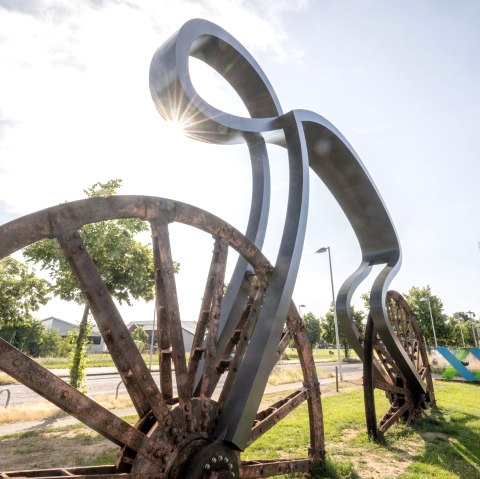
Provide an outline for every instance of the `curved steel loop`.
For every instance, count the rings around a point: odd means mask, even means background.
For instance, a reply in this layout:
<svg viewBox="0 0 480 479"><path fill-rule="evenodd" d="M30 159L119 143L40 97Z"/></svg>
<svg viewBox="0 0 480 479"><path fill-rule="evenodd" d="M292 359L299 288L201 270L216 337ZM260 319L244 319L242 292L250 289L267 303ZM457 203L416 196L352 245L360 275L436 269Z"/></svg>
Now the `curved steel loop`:
<svg viewBox="0 0 480 479"><path fill-rule="evenodd" d="M328 120L313 112L302 110L297 112L297 116L302 121L308 149L310 167L330 190L347 217L358 239L362 253L362 259L358 268L341 286L336 301L336 310L338 319L344 333L360 358L363 358L363 348L358 331L354 325L351 310L351 299L357 287L370 272L374 265L386 264L374 281L370 294L370 303L373 322L382 340L404 375L413 394L419 397L426 393L426 386L401 344L388 319L385 304L388 287L401 265L401 249L395 228L384 203L377 189L354 149L337 129ZM379 369L376 374L384 374Z"/></svg>
<svg viewBox="0 0 480 479"><path fill-rule="evenodd" d="M181 123L187 135L201 141L217 143L242 143L246 134L251 133L263 134L278 128L278 117L282 115L282 109L274 91L263 71L246 49L233 37L227 32L209 21L198 19L194 19L187 22L154 53L150 69L150 90L155 105L164 119L177 121ZM239 95L251 116L246 118L226 113L207 103L196 91L190 77L188 62L190 56L201 60L213 68L229 82Z"/></svg>
<svg viewBox="0 0 480 479"><path fill-rule="evenodd" d="M259 320L259 325L253 337L234 385L217 428L217 435L242 449L249 429L244 424L251 424L274 359L275 336L279 337L286 316L298 269L305 232L308 203L308 164L330 190L344 211L354 230L362 251L362 259L359 267L343 284L337 298L337 314L343 330L359 356L363 357L363 348L358 332L353 325L350 303L355 290L374 265L386 264L376 279L371 290L371 312L375 327L387 348L403 373L414 395L418 397L425 393L425 385L398 340L388 320L384 304L388 286L401 264L401 250L395 229L380 195L356 153L343 136L332 124L319 115L305 110L296 110L283 115L276 95L265 75L252 57L231 35L212 23L196 19L188 22L162 46L154 54L150 71L150 88L154 102L162 117L181 121L187 135L202 141L226 144L250 140L265 141L285 147L288 151L290 180L287 213L282 239L271 283ZM211 66L229 82L240 96L252 118L245 118L225 113L204 101L196 92L191 81L188 69L188 56L196 57ZM226 332L229 323L224 316L220 322ZM231 290L232 295L237 297L240 292ZM234 311L233 301L227 311ZM264 226L257 223L260 230Z"/></svg>
<svg viewBox="0 0 480 479"><path fill-rule="evenodd" d="M235 38L213 23L204 20L196 19L188 22L156 51L151 62L150 73L150 90L155 105L164 119L179 121L187 136L204 142L223 143L246 142L250 153L253 182L250 213L245 236L259 248L263 246L268 218L270 197L270 178L268 156L264 138L258 133L268 130L282 112L276 94L265 75L252 57ZM200 59L213 68L228 81L238 93L252 117L273 117L267 124L262 120L255 128L251 125L256 122L250 118L242 118L222 112L206 102L195 90L189 72L188 60L190 56ZM224 298L219 325L220 339L218 347L222 349L235 328L234 314L242 308L246 294L241 287L248 264L239 257ZM203 358L199 365L197 380L202 376Z"/></svg>
<svg viewBox="0 0 480 479"><path fill-rule="evenodd" d="M266 76L253 58L236 39L219 27L207 21L196 19L188 22L154 53L150 70L150 87L154 103L162 116L180 122L188 136L204 141L218 143L236 143L246 141L251 150L252 140L257 147L264 148L264 135L268 137L268 141L284 144L288 151L290 182L286 221L274 271L256 329L225 405L223 414L217 428L218 435L242 449L245 445L271 369L276 361L276 349L288 311L299 266L306 226L308 203L308 166L305 141L302 129L294 113L283 115L277 98ZM252 118L244 118L222 112L206 102L195 91L188 70L189 55L202 60L226 79L238 93ZM231 335L235 322L228 320L235 311L235 304L241 295L240 282L234 288L230 285L220 319L219 349ZM267 218L264 208L261 215L263 221L254 222L258 237L248 237L257 245L262 242ZM244 273L247 265L237 266L237 271ZM268 199L263 194L263 206ZM275 130L279 136L272 135Z"/></svg>

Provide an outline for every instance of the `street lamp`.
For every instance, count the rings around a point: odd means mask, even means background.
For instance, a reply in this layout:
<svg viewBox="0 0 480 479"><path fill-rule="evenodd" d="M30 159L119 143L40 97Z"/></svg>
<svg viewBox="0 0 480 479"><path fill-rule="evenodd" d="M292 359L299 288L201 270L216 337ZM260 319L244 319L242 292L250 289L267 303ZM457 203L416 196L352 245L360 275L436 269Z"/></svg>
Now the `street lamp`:
<svg viewBox="0 0 480 479"><path fill-rule="evenodd" d="M150 351L150 360L149 369L151 372L152 368L152 360L154 344L155 331L156 317L156 308L154 304L154 310L152 328L151 338Z"/></svg>
<svg viewBox="0 0 480 479"><path fill-rule="evenodd" d="M435 330L433 317L431 307L430 301L429 297L424 297L419 299L422 301L427 301L428 303L429 311L431 320L435 346L436 347L438 346L437 341L436 333Z"/></svg>
<svg viewBox="0 0 480 479"><path fill-rule="evenodd" d="M463 332L462 326L459 322L458 325L458 326L460 330L461 336L463 347L464 348L465 348L465 344Z"/></svg>
<svg viewBox="0 0 480 479"><path fill-rule="evenodd" d="M342 367L340 348L339 334L337 317L336 312L336 306L334 288L331 257L330 246L326 247L323 247L316 251L315 254L323 253L328 251L331 284L334 318L334 322L336 342L337 353L339 373L340 380L343 380Z"/></svg>
<svg viewBox="0 0 480 479"><path fill-rule="evenodd" d="M298 306L299 312L300 317L302 317L301 313L301 309L302 307L306 307L306 305L304 304L302 304Z"/></svg>
<svg viewBox="0 0 480 479"><path fill-rule="evenodd" d="M471 311L467 311L467 313L470 317L471 321L470 323L471 325L472 333L474 340L474 346L478 348L478 343L473 323L473 318L475 317L475 313Z"/></svg>

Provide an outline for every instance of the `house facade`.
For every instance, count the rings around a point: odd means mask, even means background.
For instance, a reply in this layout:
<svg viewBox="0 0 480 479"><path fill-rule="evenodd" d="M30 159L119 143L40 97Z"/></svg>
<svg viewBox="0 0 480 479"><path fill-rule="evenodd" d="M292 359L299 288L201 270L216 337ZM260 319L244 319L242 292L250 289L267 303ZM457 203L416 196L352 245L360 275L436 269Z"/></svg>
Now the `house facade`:
<svg viewBox="0 0 480 479"><path fill-rule="evenodd" d="M62 319L51 316L40 321L40 322L46 330L50 330L55 329L62 338L66 338L71 330L78 330L78 326ZM89 351L93 353L100 353L107 352L107 349L99 330L96 326L93 326L89 337Z"/></svg>
<svg viewBox="0 0 480 479"><path fill-rule="evenodd" d="M142 327L148 335L148 345L152 344L152 330L153 332L153 340L154 348L157 346L158 338L156 327L152 321L134 321L127 324L127 328L131 334L139 327ZM181 321L183 341L184 342L185 350L188 354L191 350L192 346L196 328L196 323L188 321Z"/></svg>

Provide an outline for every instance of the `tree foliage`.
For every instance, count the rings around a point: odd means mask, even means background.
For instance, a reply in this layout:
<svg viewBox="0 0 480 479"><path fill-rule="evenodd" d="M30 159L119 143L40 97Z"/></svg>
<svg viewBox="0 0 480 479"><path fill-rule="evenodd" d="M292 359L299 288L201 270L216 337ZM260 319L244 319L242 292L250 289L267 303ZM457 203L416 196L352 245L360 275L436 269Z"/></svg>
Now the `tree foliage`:
<svg viewBox="0 0 480 479"><path fill-rule="evenodd" d="M48 282L37 277L33 271L24 264L11 257L6 257L0 261L0 326L14 326L33 322L32 312L37 311L41 305L47 304L49 297L49 286Z"/></svg>
<svg viewBox="0 0 480 479"><path fill-rule="evenodd" d="M327 344L336 345L336 341L334 317L333 305L332 305L321 322L321 337ZM360 333L364 334L364 327L365 313L360 310L356 310L352 307L353 320ZM349 358L350 346L339 325L339 337L340 347L344 350L346 358Z"/></svg>
<svg viewBox="0 0 480 479"><path fill-rule="evenodd" d="M142 299L146 301L152 300L154 295L154 278L153 257L150 246L142 243L136 239L138 235L148 229L147 223L138 219L120 219L85 225L79 233L89 253L97 267L108 291L120 304L125 303L131 306L131 301ZM45 239L26 248L24 254L28 261L40 264L41 268L48 271L52 282L52 290L54 295L66 301L74 301L80 304L87 304L59 244L55 240ZM107 197L114 195L121 185L121 180L116 179L103 183L99 182L84 191L89 198L102 196ZM76 343L75 360L78 368L83 364L82 355L85 350L87 336L80 333ZM88 321L88 306L86 306L80 326L80 331L84 330ZM178 270L178 263L173 266ZM78 376L76 371L73 376Z"/></svg>
<svg viewBox="0 0 480 479"><path fill-rule="evenodd" d="M312 312L308 312L302 316L302 320L304 324L310 345L314 347L319 343L321 336L320 320Z"/></svg>
<svg viewBox="0 0 480 479"><path fill-rule="evenodd" d="M138 234L149 229L144 221L137 219L120 219L85 225L80 231L81 237L101 274L106 287L110 294L121 303L131 304L132 299L142 299L149 301L153 299L153 259L150 247L136 240ZM53 283L52 290L55 296L67 301L74 301L80 304L84 304L84 298L60 246L55 240L45 239L27 247L23 253L28 261L38 263L43 270L48 270ZM97 183L85 191L87 197L110 196L114 195L121 184L121 180L111 180L105 183Z"/></svg>
<svg viewBox="0 0 480 479"><path fill-rule="evenodd" d="M438 296L432 294L430 286L420 287L412 286L408 292L404 296L416 317L419 325L421 335L425 338L426 343L430 348L435 346L432 324L432 317L438 345L448 346L451 338L452 330L449 324L447 315L443 311L443 304L441 300ZM432 316L430 316L429 303L430 302Z"/></svg>
<svg viewBox="0 0 480 479"><path fill-rule="evenodd" d="M133 339L137 341L139 341L145 344L148 340L148 335L144 328L142 327L137 327L132 334Z"/></svg>
<svg viewBox="0 0 480 479"><path fill-rule="evenodd" d="M14 324L4 325L0 326L0 337L10 343L18 349L31 357L67 357L72 348L68 341L60 336L56 329L46 330L39 321L32 320L32 321Z"/></svg>
<svg viewBox="0 0 480 479"><path fill-rule="evenodd" d="M87 305L84 306L84 316L81 321L78 330L72 330L69 334L69 341L75 346L71 362L69 366L70 384L83 392L86 392L86 388L84 385L84 381L86 374L86 367L87 363L86 352L89 338L91 331L91 325L88 320L89 309Z"/></svg>

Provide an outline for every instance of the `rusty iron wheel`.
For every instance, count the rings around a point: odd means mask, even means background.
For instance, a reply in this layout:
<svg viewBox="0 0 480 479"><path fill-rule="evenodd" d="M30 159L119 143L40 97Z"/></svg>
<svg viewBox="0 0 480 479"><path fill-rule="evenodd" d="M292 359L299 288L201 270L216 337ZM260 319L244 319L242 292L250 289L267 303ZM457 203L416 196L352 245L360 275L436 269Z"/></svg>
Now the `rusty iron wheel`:
<svg viewBox="0 0 480 479"><path fill-rule="evenodd" d="M222 409L255 327L273 268L263 254L242 234L218 217L193 206L167 199L147 196L115 196L107 198L93 198L64 204L34 213L0 226L0 259L42 239L50 238L58 241L86 298L97 324L139 417L133 427L68 384L5 341L0 339L0 368L25 385L119 446L120 452L114 465L8 472L2 472L2 477L47 477L65 475L81 478L111 478L124 476L162 479L199 478L251 478L270 477L291 472L307 472L312 464L324 459L324 437L319 385L314 362L305 329L295 306L291 305L282 337L278 339L277 362L291 341L296 346L303 374L303 387L259 411L252 426L247 446L253 443L303 403L307 401L310 426L310 444L303 458L291 459L242 461L240 452L216 435L215 427L222 415ZM138 218L150 223L155 273L155 299L158 327L160 376L158 385L138 350L81 237L81 228L86 224L123 218ZM214 248L190 356L186 360L169 237L169 224L174 222L193 226L213 236ZM236 324L222 351L217 349L227 255L232 247L252 268L244 277L245 302L235 319Z"/></svg>
<svg viewBox="0 0 480 479"><path fill-rule="evenodd" d="M387 291L385 304L389 321L401 345L409 359L427 386L427 391L425 395L417 397L412 394L405 378L386 349L376 331L370 314L367 323L364 341L365 358L364 363L364 383L365 405L368 435L374 439L381 439L383 435L391 426L400 421L410 424L420 415L422 411L435 404L435 400L432 376L425 344L421 335L416 317L405 299L397 291ZM390 407L377 424L376 412L373 388L383 390L390 403Z"/></svg>

